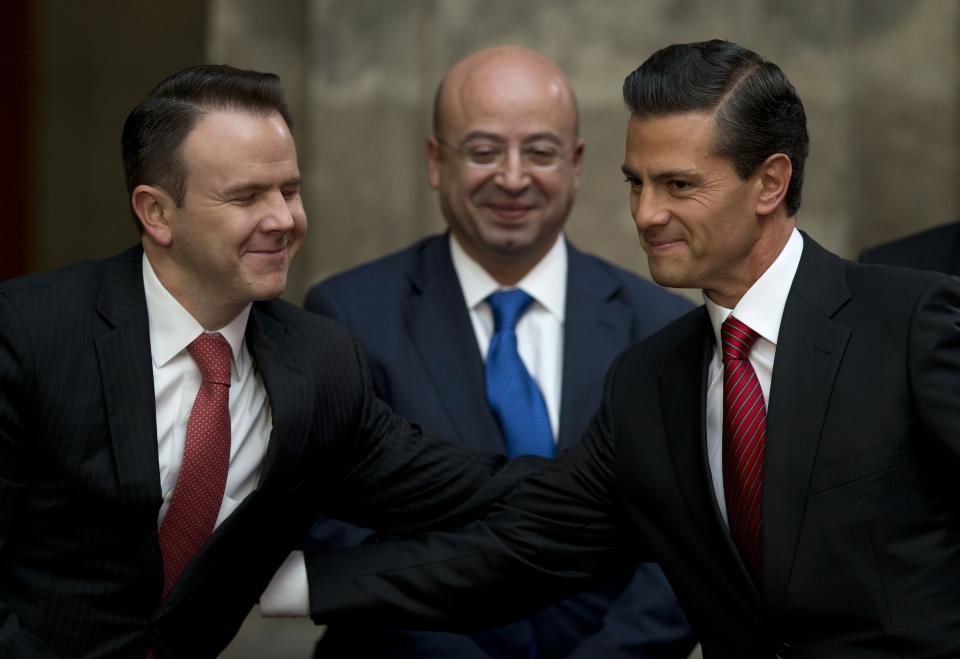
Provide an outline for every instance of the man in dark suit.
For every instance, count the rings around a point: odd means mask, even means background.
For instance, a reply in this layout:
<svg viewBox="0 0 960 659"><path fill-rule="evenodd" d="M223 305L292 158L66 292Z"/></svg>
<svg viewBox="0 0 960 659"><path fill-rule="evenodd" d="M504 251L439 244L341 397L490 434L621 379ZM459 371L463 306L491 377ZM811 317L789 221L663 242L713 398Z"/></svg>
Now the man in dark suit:
<svg viewBox="0 0 960 659"><path fill-rule="evenodd" d="M951 275L960 275L960 222L953 222L916 233L903 238L863 250L859 256L860 262L905 267L942 272Z"/></svg>
<svg viewBox="0 0 960 659"><path fill-rule="evenodd" d="M277 76L217 66L199 66L165 79L126 119L123 136L124 167L141 245L112 258L3 283L0 293L0 657L214 657L227 644L284 559L321 513L390 530L436 523L486 497L483 485L504 460L476 455L407 424L377 399L354 341L336 324L276 299L306 227L290 120Z"/></svg>
<svg viewBox="0 0 960 659"><path fill-rule="evenodd" d="M957 481L960 444L960 283L945 275L847 263L795 229L808 141L801 100L778 67L734 43L713 41L670 46L654 54L625 80L624 97L631 111L623 170L629 184L631 209L655 280L668 286L701 287L706 304L620 355L607 376L602 404L583 440L560 460L529 476L480 520L455 532L355 548L314 564L310 596L315 620L332 623L344 619L465 628L520 614L627 562L652 558L661 563L707 657L960 657L960 520ZM504 582L513 586L510 598L501 595Z"/></svg>
<svg viewBox="0 0 960 659"><path fill-rule="evenodd" d="M509 454L512 448L488 399L484 365L494 328L488 297L499 290L522 290L534 299L515 327L522 357L543 396L552 426L547 440L560 454L578 441L599 401L605 372L618 352L692 308L688 302L612 265L582 253L566 242L562 231L578 187L583 154L573 90L565 74L545 57L521 47L500 47L476 52L457 63L443 79L435 101L434 134L427 139L427 167L431 186L438 191L450 234L427 238L398 253L334 277L310 289L304 307L339 320L356 336L370 359L376 393L399 414L479 451ZM317 657L478 657L617 657L686 657L693 645L687 624L661 571L652 564L623 570L592 592L582 593L509 626L468 637L453 634L331 627L318 644ZM330 520L315 529L316 541L355 544L372 533Z"/></svg>

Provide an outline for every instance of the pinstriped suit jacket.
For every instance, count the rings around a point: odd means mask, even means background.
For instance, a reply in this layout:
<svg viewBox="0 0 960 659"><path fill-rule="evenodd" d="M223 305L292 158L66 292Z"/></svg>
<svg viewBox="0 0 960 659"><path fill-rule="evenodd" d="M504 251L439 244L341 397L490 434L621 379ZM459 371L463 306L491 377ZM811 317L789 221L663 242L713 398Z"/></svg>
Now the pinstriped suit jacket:
<svg viewBox="0 0 960 659"><path fill-rule="evenodd" d="M480 456L427 434L397 417L373 395L369 375L351 337L336 325L279 300L255 303L245 336L268 393L274 424L258 487L216 531L164 602L160 602L162 567L157 536L157 515L161 503L148 323L141 274L142 251L139 246L109 260L86 263L44 275L35 275L0 284L0 657L143 657L149 644L163 657L214 656L226 645L286 554L296 546L319 513L390 531L455 520L499 493L483 486L503 460Z"/></svg>

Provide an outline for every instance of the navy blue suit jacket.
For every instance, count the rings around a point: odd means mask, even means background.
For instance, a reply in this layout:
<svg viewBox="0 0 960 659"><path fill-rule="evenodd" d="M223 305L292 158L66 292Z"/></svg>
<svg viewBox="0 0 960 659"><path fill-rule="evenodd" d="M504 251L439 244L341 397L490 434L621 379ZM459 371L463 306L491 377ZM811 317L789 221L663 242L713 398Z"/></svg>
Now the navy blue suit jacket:
<svg viewBox="0 0 960 659"><path fill-rule="evenodd" d="M483 362L450 254L447 235L427 238L402 251L334 277L313 287L307 295L305 308L334 318L351 330L368 353L377 394L403 416L480 451L504 453L504 438L486 400ZM619 574L596 591L571 597L525 621L471 637L439 633L332 629L317 647L320 656L461 657L527 657L533 641L541 657L685 657L693 645L689 630L660 568L646 563L637 570ZM689 302L623 270L568 246L568 276L558 451L575 445L599 405L606 370L619 352L692 308ZM313 530L316 543L354 544L368 537L369 532L328 520Z"/></svg>

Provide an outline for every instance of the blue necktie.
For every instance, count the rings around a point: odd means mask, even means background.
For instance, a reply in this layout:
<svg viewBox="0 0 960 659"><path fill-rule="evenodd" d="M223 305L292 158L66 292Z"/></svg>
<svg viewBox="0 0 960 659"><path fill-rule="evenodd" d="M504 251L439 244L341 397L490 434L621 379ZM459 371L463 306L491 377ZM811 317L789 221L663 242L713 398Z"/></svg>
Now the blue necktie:
<svg viewBox="0 0 960 659"><path fill-rule="evenodd" d="M535 455L550 457L554 455L553 435L544 399L538 386L526 369L518 353L515 329L517 322L533 300L528 294L519 289L495 292L487 298L494 314L495 330L488 350L485 371L488 402L498 420L506 442L507 456L511 459L520 455Z"/></svg>

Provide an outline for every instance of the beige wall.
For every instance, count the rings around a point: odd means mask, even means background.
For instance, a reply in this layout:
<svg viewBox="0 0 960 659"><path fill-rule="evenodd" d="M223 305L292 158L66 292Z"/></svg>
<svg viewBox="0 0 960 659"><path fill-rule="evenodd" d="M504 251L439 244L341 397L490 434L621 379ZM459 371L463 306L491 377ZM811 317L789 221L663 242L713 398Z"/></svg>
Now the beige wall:
<svg viewBox="0 0 960 659"><path fill-rule="evenodd" d="M798 88L808 113L812 143L800 225L828 247L851 257L862 247L958 216L960 166L958 52L960 48L960 4L952 0L891 1L693 0L292 0L276 5L255 0L213 0L210 10L209 59L276 71L284 78L299 126L297 135L306 183L306 198L311 227L287 296L299 302L307 285L329 274L403 246L444 224L423 173L422 154L434 87L445 69L465 53L494 44L518 42L553 57L569 74L579 95L587 150L583 187L568 227L578 245L646 274L646 268L627 209L627 196L620 176L626 115L619 93L624 76L656 49L669 43L722 37L742 43L778 63Z"/></svg>
<svg viewBox="0 0 960 659"><path fill-rule="evenodd" d="M959 216L960 118L960 4L955 0L810 0L802 4L787 0L441 0L231 0L153 2L149 0L43 0L35 4L35 83L33 269L47 269L80 259L110 255L137 239L129 221L119 156L119 132L124 115L162 76L200 60L223 62L281 73L295 117L311 230L292 274L287 298L299 302L310 282L397 248L444 226L423 172L422 154L435 84L451 62L476 49L500 43L521 43L553 57L569 74L579 94L587 149L583 186L569 225L570 236L581 246L643 273L647 272L626 207L626 193L619 174L626 118L619 91L624 76L654 50L669 43L722 36L745 44L781 65L798 89L808 109L812 145L800 225L827 246L849 257L862 247Z"/></svg>
<svg viewBox="0 0 960 659"><path fill-rule="evenodd" d="M33 214L30 230L33 247L30 261L33 270L45 270L83 259L109 256L139 240L129 213L120 155L120 134L125 115L163 78L177 70L203 60L207 30L205 3L188 0L96 0L91 2L71 0L38 0L33 6L34 128L31 169Z"/></svg>

